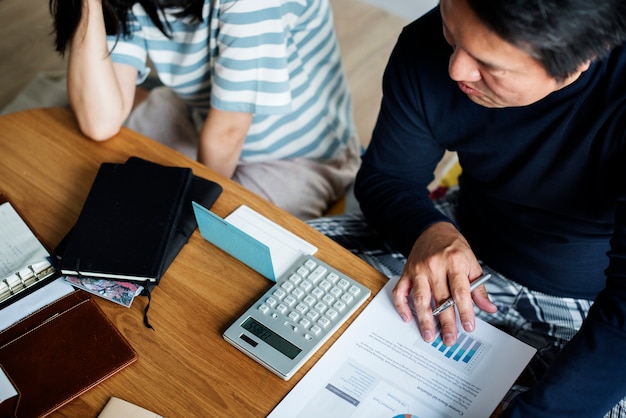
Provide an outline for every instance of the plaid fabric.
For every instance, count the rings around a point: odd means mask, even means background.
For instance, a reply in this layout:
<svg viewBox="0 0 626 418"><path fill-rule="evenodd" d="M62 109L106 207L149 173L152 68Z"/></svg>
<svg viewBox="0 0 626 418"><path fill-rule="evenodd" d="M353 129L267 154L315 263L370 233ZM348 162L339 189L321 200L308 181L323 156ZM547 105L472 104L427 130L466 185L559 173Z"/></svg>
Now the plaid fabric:
<svg viewBox="0 0 626 418"><path fill-rule="evenodd" d="M498 308L497 314L489 314L476 309L476 316L536 348L538 352L503 401L501 407L505 408L519 394L526 390L541 378L558 353L579 329L593 302L584 299L560 298L531 290L503 276L484 264L482 269L495 275L485 285L491 300ZM368 225L361 213L357 214L345 214L311 220L307 223L367 262L389 278L401 275L406 259ZM456 203L456 194L453 189L446 196L436 201L438 208L453 220ZM605 418L626 418L626 397L606 414Z"/></svg>
<svg viewBox="0 0 626 418"><path fill-rule="evenodd" d="M372 229L371 230L361 214L344 214L331 217L320 218L307 221L309 225L321 232L368 263L388 277L395 277L401 275L406 259L402 254L396 251L386 242Z"/></svg>

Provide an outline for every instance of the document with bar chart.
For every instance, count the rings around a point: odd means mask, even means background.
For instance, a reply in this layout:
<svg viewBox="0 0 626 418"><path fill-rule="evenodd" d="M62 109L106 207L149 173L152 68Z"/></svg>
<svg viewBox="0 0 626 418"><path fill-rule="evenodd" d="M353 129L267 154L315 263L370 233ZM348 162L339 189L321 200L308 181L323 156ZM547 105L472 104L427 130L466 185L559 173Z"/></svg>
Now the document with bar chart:
<svg viewBox="0 0 626 418"><path fill-rule="evenodd" d="M446 346L439 336L431 343L424 342L414 321L403 323L394 309L391 293L396 281L391 279L346 331L270 414L269 418L359 417L420 418L489 417L535 353L535 349L484 322L477 319L475 332L465 333L460 326L456 345Z"/></svg>
<svg viewBox="0 0 626 418"><path fill-rule="evenodd" d="M434 350L429 354L433 354L440 359L445 358L448 366L469 375L480 363L491 347L491 344L480 340L471 334L466 333L462 331L458 333L456 345L446 346L443 341L439 333L434 341L430 345Z"/></svg>

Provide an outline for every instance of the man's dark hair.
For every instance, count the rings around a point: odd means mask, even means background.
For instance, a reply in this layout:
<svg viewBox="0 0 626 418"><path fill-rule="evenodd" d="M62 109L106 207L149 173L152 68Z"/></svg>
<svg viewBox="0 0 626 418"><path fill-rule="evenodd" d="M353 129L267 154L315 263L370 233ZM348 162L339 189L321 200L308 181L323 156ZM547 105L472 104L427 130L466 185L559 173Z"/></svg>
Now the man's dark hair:
<svg viewBox="0 0 626 418"><path fill-rule="evenodd" d="M175 9L180 11L175 16L180 18L189 17L197 21L202 21L202 10L205 0L102 0L102 5L107 35L130 35L128 17L133 4L139 3L144 9L154 24L164 35L169 36L169 27L158 17L166 9ZM84 0L50 0L49 7L54 20L55 50L63 54L76 31L82 15Z"/></svg>
<svg viewBox="0 0 626 418"><path fill-rule="evenodd" d="M575 72L579 66L589 60L600 59L606 56L613 48L626 42L626 0L467 0L470 6L481 21L503 39L528 53L539 61L550 75L558 81L562 81Z"/></svg>

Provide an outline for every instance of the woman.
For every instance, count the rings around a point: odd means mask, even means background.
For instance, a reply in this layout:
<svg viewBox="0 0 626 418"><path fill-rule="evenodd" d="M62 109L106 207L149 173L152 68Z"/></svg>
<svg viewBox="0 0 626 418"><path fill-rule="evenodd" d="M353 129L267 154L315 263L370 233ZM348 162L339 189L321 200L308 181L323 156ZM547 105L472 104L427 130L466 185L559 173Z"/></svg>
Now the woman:
<svg viewBox="0 0 626 418"><path fill-rule="evenodd" d="M50 6L54 17L57 49L61 54L68 50L68 97L83 134L95 140L104 140L116 134L134 109L136 86L146 80L152 66L166 89L154 89L148 100L133 112L128 125L149 136L183 136L190 131L197 144L197 159L218 173L231 178L301 218L318 217L341 195L354 176L359 164L359 145L352 119L351 99L342 67L328 0L138 0L51 0Z"/></svg>

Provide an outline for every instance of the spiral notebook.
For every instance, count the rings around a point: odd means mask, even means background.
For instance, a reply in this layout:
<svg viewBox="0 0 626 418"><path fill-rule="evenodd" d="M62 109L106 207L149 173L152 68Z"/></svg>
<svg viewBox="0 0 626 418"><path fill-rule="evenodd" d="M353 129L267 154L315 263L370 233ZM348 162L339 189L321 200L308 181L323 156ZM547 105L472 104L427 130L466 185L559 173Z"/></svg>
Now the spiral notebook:
<svg viewBox="0 0 626 418"><path fill-rule="evenodd" d="M0 309L5 307L50 282L59 275L50 252L45 247L32 229L10 201L6 195L0 193Z"/></svg>

